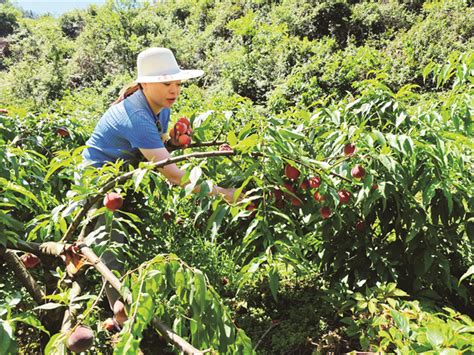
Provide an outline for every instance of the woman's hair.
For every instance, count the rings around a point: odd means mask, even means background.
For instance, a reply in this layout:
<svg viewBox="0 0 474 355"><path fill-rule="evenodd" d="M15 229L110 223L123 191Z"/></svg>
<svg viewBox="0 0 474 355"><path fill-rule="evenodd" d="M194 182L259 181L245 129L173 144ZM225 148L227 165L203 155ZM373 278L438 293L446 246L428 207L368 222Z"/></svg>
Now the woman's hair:
<svg viewBox="0 0 474 355"><path fill-rule="evenodd" d="M113 104L117 104L124 100L124 99L132 94L138 90L142 88L140 83L137 83L133 82L128 84L121 89L119 93L119 97L117 99Z"/></svg>

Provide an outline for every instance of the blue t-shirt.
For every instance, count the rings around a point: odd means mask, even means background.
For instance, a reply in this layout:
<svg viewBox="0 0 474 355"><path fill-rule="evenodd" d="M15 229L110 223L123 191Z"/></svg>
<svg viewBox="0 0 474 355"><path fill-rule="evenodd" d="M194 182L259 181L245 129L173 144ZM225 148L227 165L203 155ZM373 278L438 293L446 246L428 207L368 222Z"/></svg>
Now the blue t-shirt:
<svg viewBox="0 0 474 355"><path fill-rule="evenodd" d="M97 124L92 135L86 143L87 147L83 152L83 156L86 161L95 167L99 167L103 165L107 162L114 162L119 159L130 160L136 159L140 157L139 149L148 149L163 148L164 144L161 138L161 134L167 133L170 116L170 112L169 108L163 108L156 117L149 106L145 96L141 89L137 91L119 103L112 106L106 111Z"/></svg>

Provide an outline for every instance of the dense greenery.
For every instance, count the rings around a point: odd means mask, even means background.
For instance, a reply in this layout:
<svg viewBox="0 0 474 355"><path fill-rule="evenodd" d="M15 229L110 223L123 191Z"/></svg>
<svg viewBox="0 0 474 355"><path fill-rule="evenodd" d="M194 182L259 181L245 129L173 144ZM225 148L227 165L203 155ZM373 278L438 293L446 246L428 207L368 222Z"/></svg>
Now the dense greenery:
<svg viewBox="0 0 474 355"><path fill-rule="evenodd" d="M86 198L97 195L105 181L131 170L134 177L112 188L128 199L118 217L101 207L93 213L106 215L107 229L96 232L107 235L112 227L127 234L128 243L117 248L125 257L129 273L123 282L133 301L128 311L135 316L118 336L115 352L154 349L177 351L152 335L152 316L158 316L178 334L202 350L211 348L221 353L297 353L362 350L394 352L474 352L473 310L474 238L473 114L474 110L474 9L469 1L394 1L304 0L180 1L144 6L122 0L56 17L26 18L9 3L0 4L1 36L7 36L8 50L0 59L0 107L9 111L0 115L0 243L60 241ZM171 47L184 68L204 68L206 76L186 85L172 112L173 120L184 115L192 120L195 142L227 140L237 155L188 160L180 166L188 172L189 188L172 187L145 162L135 169L120 162L78 175L82 149L98 118L115 99L120 89L134 79L136 54L149 46ZM112 353L111 336L99 326L110 313L105 300L100 300L101 278L92 269L86 272L87 286L79 300L70 299L63 264L42 262L42 268L30 269L36 281L50 291L47 304L34 310L34 302L7 267L0 277L0 349L28 352L63 352L66 335L40 322L42 310L77 302L82 315L77 320L95 330L95 352ZM205 195L212 183L236 187L248 194L240 204L231 205ZM287 163L302 172L295 181L288 180L283 171ZM365 177L356 180L350 173L357 164L365 168ZM343 155L343 147L352 141L357 149L353 155ZM305 188L305 180L316 176L321 180L317 187ZM349 204L340 203L339 191L350 192ZM190 192L195 184L203 184L199 195ZM330 208L330 217L323 218L321 208ZM67 128L68 136L59 135L58 127ZM107 245L95 245L94 250L99 254Z"/></svg>

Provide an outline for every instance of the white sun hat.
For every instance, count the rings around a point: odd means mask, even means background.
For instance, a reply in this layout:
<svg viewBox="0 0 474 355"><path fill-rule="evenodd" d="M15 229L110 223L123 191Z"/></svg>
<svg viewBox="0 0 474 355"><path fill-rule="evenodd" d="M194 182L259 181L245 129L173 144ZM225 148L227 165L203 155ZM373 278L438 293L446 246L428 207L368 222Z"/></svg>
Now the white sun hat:
<svg viewBox="0 0 474 355"><path fill-rule="evenodd" d="M149 48L143 51L138 55L137 62L137 76L136 83L144 83L163 82L179 80L185 80L198 77L205 73L201 70L181 70L171 50L164 48L155 47L153 48Z"/></svg>

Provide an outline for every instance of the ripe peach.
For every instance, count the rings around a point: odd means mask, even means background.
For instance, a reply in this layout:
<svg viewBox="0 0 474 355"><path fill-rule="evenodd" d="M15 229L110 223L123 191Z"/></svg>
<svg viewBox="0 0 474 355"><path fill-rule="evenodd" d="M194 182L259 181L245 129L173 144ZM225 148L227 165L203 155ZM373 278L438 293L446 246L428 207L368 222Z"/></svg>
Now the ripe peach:
<svg viewBox="0 0 474 355"><path fill-rule="evenodd" d="M288 163L285 167L285 173L286 177L292 180L295 180L299 178L300 172L297 168L294 167L289 164Z"/></svg>
<svg viewBox="0 0 474 355"><path fill-rule="evenodd" d="M296 206L300 206L302 205L302 201L297 197L292 197L291 201L292 205Z"/></svg>
<svg viewBox="0 0 474 355"><path fill-rule="evenodd" d="M188 128L187 125L181 122L177 122L174 127L178 133L183 134L185 134Z"/></svg>
<svg viewBox="0 0 474 355"><path fill-rule="evenodd" d="M285 204L284 200L282 199L278 200L276 202L276 207L280 209L284 208Z"/></svg>
<svg viewBox="0 0 474 355"><path fill-rule="evenodd" d="M351 173L352 176L357 179L362 179L365 175L365 170L362 166L358 165L357 165L352 168Z"/></svg>
<svg viewBox="0 0 474 355"><path fill-rule="evenodd" d="M171 138L174 138L176 135L176 130L174 127L170 129L170 133L169 134Z"/></svg>
<svg viewBox="0 0 474 355"><path fill-rule="evenodd" d="M355 227L356 231L359 232L364 232L366 227L365 222L365 221L360 219L356 222Z"/></svg>
<svg viewBox="0 0 474 355"><path fill-rule="evenodd" d="M318 191L316 191L313 196L315 200L315 201L320 202L326 201L326 197L325 195L321 195Z"/></svg>
<svg viewBox="0 0 474 355"><path fill-rule="evenodd" d="M300 185L300 188L304 190L307 190L310 186L310 184L308 180L306 179L302 181Z"/></svg>
<svg viewBox="0 0 474 355"><path fill-rule="evenodd" d="M121 208L123 204L123 199L122 197L119 193L113 192L109 193L108 192L104 198L104 199L103 203L106 208L112 211L114 211Z"/></svg>
<svg viewBox="0 0 474 355"><path fill-rule="evenodd" d="M320 186L321 182L321 180L319 176L314 176L309 179L309 184L311 188L318 188Z"/></svg>
<svg viewBox="0 0 474 355"><path fill-rule="evenodd" d="M111 318L107 318L102 324L102 328L110 332L115 331L113 330L118 330L118 325L116 325L116 322Z"/></svg>
<svg viewBox="0 0 474 355"><path fill-rule="evenodd" d="M185 117L184 116L182 117L177 121L184 124L189 128L190 127L191 127L190 121Z"/></svg>
<svg viewBox="0 0 474 355"><path fill-rule="evenodd" d="M70 134L67 128L65 127L59 127L56 129L56 133L60 136L64 138L69 136Z"/></svg>
<svg viewBox="0 0 474 355"><path fill-rule="evenodd" d="M353 154L355 152L356 148L354 144L353 143L349 143L345 145L343 151L344 151L344 155L349 156Z"/></svg>
<svg viewBox="0 0 474 355"><path fill-rule="evenodd" d="M324 206L320 208L320 213L323 219L325 219L329 218L331 214L331 210L330 207L326 206Z"/></svg>
<svg viewBox="0 0 474 355"><path fill-rule="evenodd" d="M343 189L339 191L338 192L339 200L341 204L345 204L349 203L350 197L351 197L351 193L348 191L344 189Z"/></svg>
<svg viewBox="0 0 474 355"><path fill-rule="evenodd" d="M92 331L90 328L80 325L70 334L67 340L67 346L72 352L77 353L83 352L88 350L93 344L94 336Z"/></svg>
<svg viewBox="0 0 474 355"><path fill-rule="evenodd" d="M187 135L183 134L179 136L178 140L180 145L184 147L188 147L191 142L191 138Z"/></svg>
<svg viewBox="0 0 474 355"><path fill-rule="evenodd" d="M296 194L296 190L292 182L290 181L285 181L284 183L284 187L289 191L294 194L295 192Z"/></svg>
<svg viewBox="0 0 474 355"><path fill-rule="evenodd" d="M250 202L246 207L247 212L248 211L252 211L256 209L257 207L257 206L254 202Z"/></svg>

